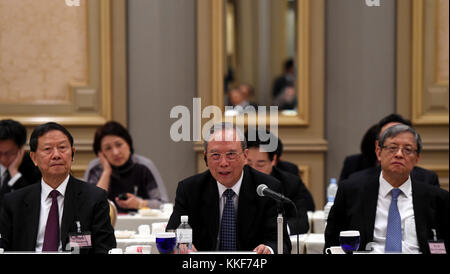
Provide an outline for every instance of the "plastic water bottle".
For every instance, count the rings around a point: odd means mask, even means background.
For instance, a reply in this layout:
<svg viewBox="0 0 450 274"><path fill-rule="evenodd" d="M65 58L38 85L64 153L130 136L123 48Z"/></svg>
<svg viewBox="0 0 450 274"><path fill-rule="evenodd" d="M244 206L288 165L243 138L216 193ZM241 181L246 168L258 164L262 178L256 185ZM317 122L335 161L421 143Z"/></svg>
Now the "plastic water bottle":
<svg viewBox="0 0 450 274"><path fill-rule="evenodd" d="M181 219L181 223L180 224L176 230L177 244L177 252L175 253L180 253L180 248L178 247L182 244L186 245L188 250L192 250L192 229L188 223L188 216L186 215L182 215L180 219Z"/></svg>
<svg viewBox="0 0 450 274"><path fill-rule="evenodd" d="M336 178L331 178L330 181L330 183L327 189L327 202L324 208L324 217L325 221L327 220L329 212L334 203L334 201L337 191L338 185L337 187L337 182Z"/></svg>

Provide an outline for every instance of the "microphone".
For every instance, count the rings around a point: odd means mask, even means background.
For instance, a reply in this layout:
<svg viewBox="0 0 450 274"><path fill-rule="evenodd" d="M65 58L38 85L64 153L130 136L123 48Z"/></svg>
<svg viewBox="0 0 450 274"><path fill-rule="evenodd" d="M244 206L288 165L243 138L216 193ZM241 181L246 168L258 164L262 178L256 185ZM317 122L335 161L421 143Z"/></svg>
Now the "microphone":
<svg viewBox="0 0 450 274"><path fill-rule="evenodd" d="M289 203L293 203L291 200L283 195L268 188L268 186L264 184L260 184L257 188L257 194L262 197L264 196L269 197L278 201L283 202Z"/></svg>

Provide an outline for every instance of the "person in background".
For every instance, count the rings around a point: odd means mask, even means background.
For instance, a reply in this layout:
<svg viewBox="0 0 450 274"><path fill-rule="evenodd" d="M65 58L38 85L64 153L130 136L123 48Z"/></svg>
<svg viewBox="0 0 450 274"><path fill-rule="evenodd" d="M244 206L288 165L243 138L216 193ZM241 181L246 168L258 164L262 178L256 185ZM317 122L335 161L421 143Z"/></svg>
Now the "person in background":
<svg viewBox="0 0 450 274"><path fill-rule="evenodd" d="M281 157L283 153L283 146L282 142L280 138L278 138L278 144L275 153L277 157L276 167L284 171L288 172L297 176L300 177L300 173L299 169L297 165L291 162L283 160L282 159Z"/></svg>
<svg viewBox="0 0 450 274"><path fill-rule="evenodd" d="M377 123L376 128L374 133L368 133L371 134L375 134L376 138L374 142L374 148L372 153L369 153L370 149L369 140L366 141L367 151L365 155L360 154L347 157L345 161L344 167L341 173L341 177L343 173L345 176L350 177L354 175L358 176L362 173L369 173L379 168L379 161L371 162L373 166L369 167L365 167L367 166L361 162L365 159L372 159L376 156L375 153L375 148L379 146L377 145L378 139L383 133L386 129L394 125L401 124L412 126L411 122L400 115L395 113L387 116L382 119ZM428 183L435 186L440 186L438 175L433 171L422 168L418 166L414 166L411 172L411 177L416 178L420 180ZM370 139L374 137L370 137Z"/></svg>
<svg viewBox="0 0 450 274"><path fill-rule="evenodd" d="M375 154L376 142L379 133L378 130L378 124L375 124L368 129L365 134L361 142L360 147L361 153L348 156L345 158L342 170L340 176L339 181L345 180L353 173L364 169L373 167L377 165L378 161Z"/></svg>
<svg viewBox="0 0 450 274"><path fill-rule="evenodd" d="M298 104L298 100L294 85L293 84L289 84L284 87L284 88L275 98L273 104L277 106L279 110L294 110L296 109Z"/></svg>
<svg viewBox="0 0 450 274"><path fill-rule="evenodd" d="M213 126L205 137L204 148L204 156L208 169L204 172L182 180L177 187L174 209L165 230L174 230L180 225L180 216L189 215L189 224L193 230L193 250L206 251L220 250L225 251L254 251L259 254L268 254L277 252L277 203L269 197L259 197L256 191L258 185L265 184L274 191L281 192L280 182L274 178L246 166L248 152L244 135L237 127L228 123L221 123ZM286 221L283 225L283 253L290 253L292 247L287 230Z"/></svg>
<svg viewBox="0 0 450 274"><path fill-rule="evenodd" d="M276 167L277 157L274 151L268 152L263 145L268 145L271 141L270 140L262 141L258 133L255 129L248 129L251 130L255 130L255 141L249 136L247 131L246 135L248 152L248 165L253 168L261 172L274 177L282 183L283 195L290 199L295 205L297 212L296 211L292 204L285 204L284 209L286 213L285 217L287 217L289 232L291 235L307 233L309 226L307 212L309 210L314 211L314 203L311 195L302 181L300 177L281 170ZM269 138L275 140L271 142L277 143L278 138L269 132L265 132L265 136L270 136Z"/></svg>
<svg viewBox="0 0 450 274"><path fill-rule="evenodd" d="M294 86L295 82L295 78L294 61L291 57L285 61L285 62L283 66L283 75L281 75L274 80L272 91L272 95L274 100L284 91L287 86Z"/></svg>
<svg viewBox="0 0 450 274"><path fill-rule="evenodd" d="M333 206L330 211L325 232L325 248L339 245L339 235L341 231L350 230L358 230L360 234L360 251L365 250L369 242L375 253L430 253L428 242L436 238L444 241L447 252L449 248L449 192L410 175L413 168L419 161L422 149L422 142L418 133L408 125L398 124L386 129L380 137L376 149L376 154L380 164L380 169L374 169L369 173L365 173L350 177L340 183Z"/></svg>
<svg viewBox="0 0 450 274"><path fill-rule="evenodd" d="M108 199L115 202L119 212L123 213L137 210L143 208L155 208L159 209L161 204L168 201L164 185L162 183L158 184L155 178L155 172L156 168L152 171L145 162L152 164L150 160L139 155L135 156L131 137L128 131L120 123L113 121L109 121L99 128L97 130L94 137L93 149L98 158L91 161L88 168L85 173L85 180L90 183L95 184L108 192Z"/></svg>
<svg viewBox="0 0 450 274"><path fill-rule="evenodd" d="M4 196L4 205L0 214L0 232L3 242L3 248L7 251L25 251L48 252L70 251L70 247L79 241L71 241L71 235L76 235L84 240L80 253L99 253L106 254L111 249L116 247L116 241L109 214L110 208L107 198L107 194L104 190L77 179L70 174L75 152L72 135L62 126L56 123L50 122L36 127L30 136L30 156L35 165L40 169L42 176L41 182L27 186Z"/></svg>
<svg viewBox="0 0 450 274"><path fill-rule="evenodd" d="M41 174L38 168L34 166L28 152L26 152L24 147L26 142L27 135L25 127L21 123L10 119L0 120L0 209L5 194L37 182L41 179Z"/></svg>
<svg viewBox="0 0 450 274"><path fill-rule="evenodd" d="M243 103L242 101L241 105L244 109L247 106L251 106L255 108L255 111L258 111L258 107L256 103L253 102L255 91L254 92L254 88L252 85L245 83L243 83L239 85L239 89L241 93L243 98Z"/></svg>

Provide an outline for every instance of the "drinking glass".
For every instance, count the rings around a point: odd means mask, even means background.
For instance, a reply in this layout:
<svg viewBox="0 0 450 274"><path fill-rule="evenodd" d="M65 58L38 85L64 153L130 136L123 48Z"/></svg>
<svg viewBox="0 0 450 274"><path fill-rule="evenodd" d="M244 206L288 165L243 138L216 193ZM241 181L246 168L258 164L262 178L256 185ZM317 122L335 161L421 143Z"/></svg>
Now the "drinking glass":
<svg viewBox="0 0 450 274"><path fill-rule="evenodd" d="M175 232L158 232L160 233L156 233L156 244L157 248L161 255L162 254L173 254L176 246L177 241Z"/></svg>
<svg viewBox="0 0 450 274"><path fill-rule="evenodd" d="M341 247L344 251L347 254L351 254L355 251L358 250L360 243L360 235L359 231L354 230L350 230L348 231L342 231L341 230L339 239Z"/></svg>

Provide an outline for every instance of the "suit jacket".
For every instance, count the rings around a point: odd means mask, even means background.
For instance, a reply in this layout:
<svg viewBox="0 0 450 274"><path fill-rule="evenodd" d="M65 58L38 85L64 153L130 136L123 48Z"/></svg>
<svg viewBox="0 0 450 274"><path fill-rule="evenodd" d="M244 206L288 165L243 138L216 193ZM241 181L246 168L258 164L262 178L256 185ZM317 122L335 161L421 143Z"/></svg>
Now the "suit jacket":
<svg viewBox="0 0 450 274"><path fill-rule="evenodd" d="M219 193L216 181L208 170L200 174L195 175L179 182L176 193L174 210L165 229L170 230L176 229L180 223L180 217L183 215L189 215L189 223L193 230L193 243L197 250L202 251L208 251L217 250L219 234L220 216L219 198ZM281 187L279 181L272 177L245 166L244 173L239 195L236 225L237 225L237 250L246 251L251 251L259 245L264 244L271 247L277 253L277 203L270 198L257 196L256 189L259 184L265 184L270 188L276 191L281 192ZM291 249L291 243L287 232L286 221L284 224L284 243L283 245L284 253L290 253Z"/></svg>
<svg viewBox="0 0 450 274"><path fill-rule="evenodd" d="M14 184L12 187L2 187L0 191L0 209L2 204L4 195L7 193L11 192L35 183L40 181L41 177L42 177L38 167L35 166L30 157L28 152L24 153L22 162L18 170L22 175Z"/></svg>
<svg viewBox="0 0 450 274"><path fill-rule="evenodd" d="M370 160L362 154L360 153L361 154L356 154L347 156L344 160L343 167L340 174L339 181L341 181L347 179L352 173L369 168L373 167L375 163Z"/></svg>
<svg viewBox="0 0 450 274"><path fill-rule="evenodd" d="M380 168L374 169L370 172L361 173L341 182L338 189L334 204L330 211L325 232L325 248L331 246L339 245L339 232L345 230L358 230L361 236L359 250L365 250L367 243L372 242L376 215L378 197ZM444 240L448 252L449 250L449 193L442 189L436 187L412 177L412 194L414 214L416 226L416 231L421 253L430 253L427 241L433 239L432 229L436 229L438 238Z"/></svg>
<svg viewBox="0 0 450 274"><path fill-rule="evenodd" d="M281 160L277 163L276 167L286 172L288 172L300 177L299 170L299 168L294 164L290 162L286 161L281 161Z"/></svg>
<svg viewBox="0 0 450 274"><path fill-rule="evenodd" d="M379 170L380 166L374 166L370 163L368 159L361 154L357 154L346 157L342 171L341 170L340 181L344 180L352 176L356 173L365 171L368 172L372 172L378 168ZM415 166L411 172L411 177L438 187L440 186L438 175L433 171L429 170L416 166ZM365 169L369 169L368 171Z"/></svg>
<svg viewBox="0 0 450 274"><path fill-rule="evenodd" d="M63 250L64 250L69 241L69 233L76 232L76 221L80 221L82 232L90 231L91 235L92 247L88 253L106 253L111 249L116 247L116 242L113 228L110 221L109 212L109 205L106 192L98 187L76 179L70 175L65 194L63 214L60 226L60 234ZM2 235L5 250L10 251L35 251L40 215L41 183L37 183L5 195L5 201L4 206L0 215L0 232Z"/></svg>
<svg viewBox="0 0 450 274"><path fill-rule="evenodd" d="M307 212L307 207L312 201L311 195L299 177L296 176L287 172L285 172L275 167L273 167L271 175L276 178L281 182L283 191L283 195L287 197L292 200L296 207L297 211L297 216L293 206L288 204L284 204L285 213L284 217L287 218L288 223L290 232L291 235L308 233L309 226Z"/></svg>

